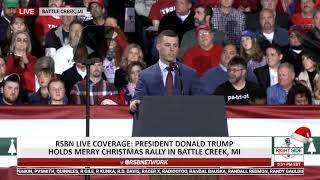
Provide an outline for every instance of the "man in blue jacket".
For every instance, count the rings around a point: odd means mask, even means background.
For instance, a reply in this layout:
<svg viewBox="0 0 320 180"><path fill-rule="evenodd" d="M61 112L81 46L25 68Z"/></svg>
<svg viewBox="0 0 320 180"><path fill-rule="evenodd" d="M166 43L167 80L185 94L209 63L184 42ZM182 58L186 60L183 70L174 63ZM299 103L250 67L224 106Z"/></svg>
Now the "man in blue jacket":
<svg viewBox="0 0 320 180"><path fill-rule="evenodd" d="M179 39L176 33L170 30L165 30L159 33L156 47L159 52L159 62L153 65L141 72L135 91L135 94L131 102L129 107L130 111L135 112L144 96L167 96L188 95L192 95L200 93L199 89L200 84L197 78L195 70L192 69L176 61L177 54L179 50Z"/></svg>

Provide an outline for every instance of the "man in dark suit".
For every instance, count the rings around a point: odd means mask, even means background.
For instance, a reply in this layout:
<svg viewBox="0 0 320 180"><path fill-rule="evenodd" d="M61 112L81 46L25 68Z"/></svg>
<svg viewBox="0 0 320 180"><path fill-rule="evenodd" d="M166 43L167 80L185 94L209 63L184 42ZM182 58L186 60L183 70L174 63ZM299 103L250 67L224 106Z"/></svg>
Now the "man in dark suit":
<svg viewBox="0 0 320 180"><path fill-rule="evenodd" d="M266 49L267 65L257 68L254 71L255 74L261 87L266 90L268 87L274 85L278 83L278 68L281 62L283 55L279 46L276 45L272 45Z"/></svg>
<svg viewBox="0 0 320 180"><path fill-rule="evenodd" d="M164 30L159 34L156 47L159 52L159 62L142 71L135 90L135 94L130 104L129 108L131 112L135 112L144 96L165 96L188 95L192 95L200 93L200 84L197 78L196 72L192 69L176 61L177 54L179 50L179 39L176 33L170 30Z"/></svg>

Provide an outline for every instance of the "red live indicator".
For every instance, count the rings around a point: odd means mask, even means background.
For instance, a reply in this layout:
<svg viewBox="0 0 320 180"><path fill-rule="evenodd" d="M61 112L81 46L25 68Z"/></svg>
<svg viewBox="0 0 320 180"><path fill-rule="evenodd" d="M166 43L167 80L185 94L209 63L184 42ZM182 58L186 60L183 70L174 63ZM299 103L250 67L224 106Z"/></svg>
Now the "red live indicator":
<svg viewBox="0 0 320 180"><path fill-rule="evenodd" d="M16 15L19 16L38 16L39 14L39 9L37 8L25 8L21 7L23 8L17 8Z"/></svg>

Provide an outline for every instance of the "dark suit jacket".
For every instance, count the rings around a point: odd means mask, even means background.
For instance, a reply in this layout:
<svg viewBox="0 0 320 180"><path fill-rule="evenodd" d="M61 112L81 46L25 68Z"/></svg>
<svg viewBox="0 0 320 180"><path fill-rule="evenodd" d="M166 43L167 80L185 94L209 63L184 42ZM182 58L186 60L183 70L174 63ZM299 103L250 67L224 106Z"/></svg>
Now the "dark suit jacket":
<svg viewBox="0 0 320 180"><path fill-rule="evenodd" d="M166 94L166 90L163 81L160 68L159 63L157 63L142 71L139 78L138 82L136 86L135 93L133 99L137 99L140 100L145 96L165 96ZM200 83L197 77L195 70L192 69L178 62L177 63L177 64L181 72L183 87L183 94L186 95L192 95L199 94L200 92ZM181 95L181 88L179 76L177 72L175 74L174 87L173 94L176 95Z"/></svg>
<svg viewBox="0 0 320 180"><path fill-rule="evenodd" d="M274 37L272 43L272 44L276 44L280 46L280 47L284 47L288 45L289 44L289 40L288 31L286 29L280 28L275 28L274 33ZM266 49L271 44L266 38L263 34L261 30L260 30L256 32L257 43L258 42L260 46L263 51L264 53Z"/></svg>
<svg viewBox="0 0 320 180"><path fill-rule="evenodd" d="M262 88L267 89L270 85L270 78L269 67L270 66L267 65L254 69L254 73L256 76L260 85Z"/></svg>

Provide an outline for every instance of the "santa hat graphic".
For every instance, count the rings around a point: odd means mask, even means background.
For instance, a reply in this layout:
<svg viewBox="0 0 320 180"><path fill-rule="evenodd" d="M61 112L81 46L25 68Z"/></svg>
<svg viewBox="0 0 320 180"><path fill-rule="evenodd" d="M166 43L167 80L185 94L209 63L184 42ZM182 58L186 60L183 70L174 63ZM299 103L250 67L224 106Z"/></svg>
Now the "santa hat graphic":
<svg viewBox="0 0 320 180"><path fill-rule="evenodd" d="M313 152L316 152L315 147L313 142L313 138L312 138L310 129L307 127L301 127L299 128L290 136L294 139L301 142L305 143L309 142L310 144L308 150L309 153L310 151L312 155Z"/></svg>

